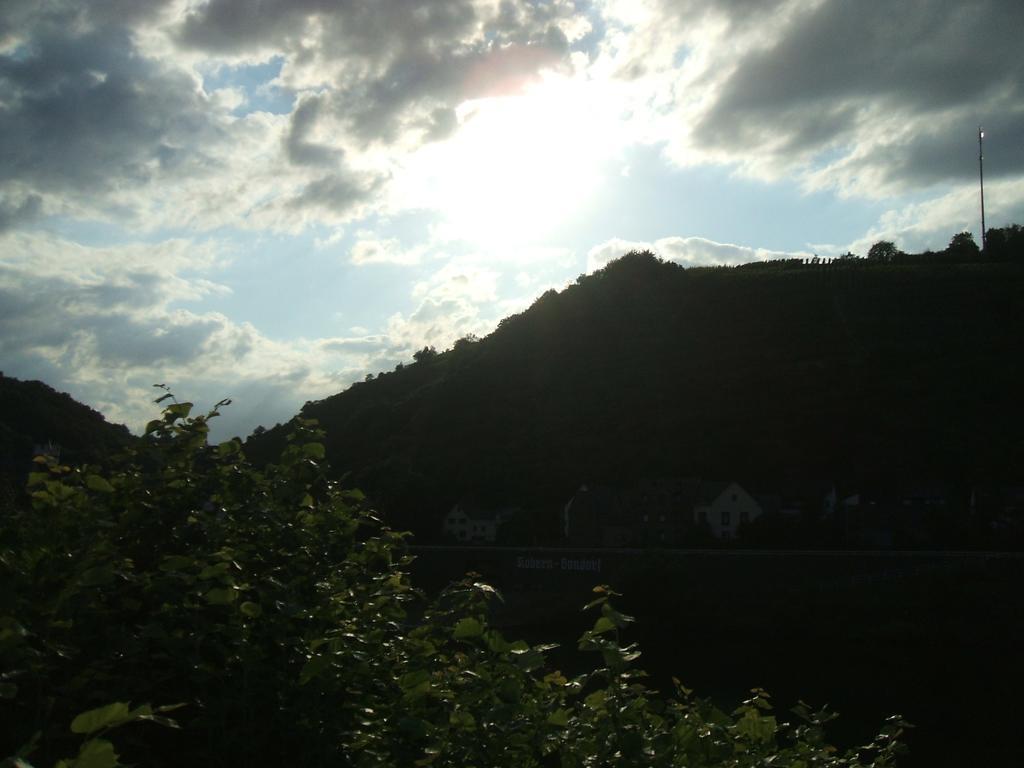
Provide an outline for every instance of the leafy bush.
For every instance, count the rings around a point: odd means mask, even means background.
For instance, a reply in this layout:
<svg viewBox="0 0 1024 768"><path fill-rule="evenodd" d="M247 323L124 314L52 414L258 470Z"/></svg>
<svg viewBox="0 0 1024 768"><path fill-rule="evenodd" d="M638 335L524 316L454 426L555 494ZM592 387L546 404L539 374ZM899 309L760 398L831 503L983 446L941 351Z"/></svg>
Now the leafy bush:
<svg viewBox="0 0 1024 768"><path fill-rule="evenodd" d="M824 716L799 707L793 724L780 723L763 691L727 715L681 686L669 697L647 689L635 664L640 651L620 638L631 619L612 607L613 592L601 586L588 608L599 615L578 646L599 660L593 672L569 679L546 664L547 646L508 641L488 623L494 589L467 577L429 602L408 583L405 535L388 529L366 505L361 494L325 479L322 436L314 422L300 420L278 462L258 471L246 462L238 440L208 445L208 422L217 412L192 417L190 403L171 403L112 469L72 468L41 456L29 481L32 509L6 511L0 521L0 754L13 754L6 764L114 768L122 758L143 765L559 766L892 765L903 724L894 719L872 743L842 756L823 739ZM124 724L115 749L106 732Z"/></svg>

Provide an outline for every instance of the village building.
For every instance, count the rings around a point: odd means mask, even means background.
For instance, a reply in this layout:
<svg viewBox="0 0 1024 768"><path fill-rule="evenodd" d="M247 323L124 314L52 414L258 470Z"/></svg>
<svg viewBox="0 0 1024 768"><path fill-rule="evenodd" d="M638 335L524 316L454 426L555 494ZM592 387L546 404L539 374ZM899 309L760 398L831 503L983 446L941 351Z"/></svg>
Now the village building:
<svg viewBox="0 0 1024 768"><path fill-rule="evenodd" d="M754 521L763 514L763 509L756 499L734 480L728 482L706 483L700 486L698 500L693 509L694 521L699 526L705 527L713 537L720 540L726 540L735 538L740 527Z"/></svg>
<svg viewBox="0 0 1024 768"><path fill-rule="evenodd" d="M501 525L511 519L518 510L511 507L499 509L481 509L468 504L458 503L448 512L443 521L443 531L446 538L460 543L473 544L493 544L497 542Z"/></svg>
<svg viewBox="0 0 1024 768"><path fill-rule="evenodd" d="M563 508L564 538L571 546L628 547L673 547L690 545L696 535L711 536L717 539L733 539L742 524L753 521L763 514L762 506L736 482L703 482L696 478L652 478L642 480L628 490L613 487L583 484Z"/></svg>

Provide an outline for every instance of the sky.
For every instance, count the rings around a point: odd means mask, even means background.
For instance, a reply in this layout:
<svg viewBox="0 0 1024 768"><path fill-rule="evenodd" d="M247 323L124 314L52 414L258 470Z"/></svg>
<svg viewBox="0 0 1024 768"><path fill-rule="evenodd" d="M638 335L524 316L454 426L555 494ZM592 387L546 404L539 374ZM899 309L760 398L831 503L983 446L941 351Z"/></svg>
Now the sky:
<svg viewBox="0 0 1024 768"><path fill-rule="evenodd" d="M301 406L410 359L424 345L443 350L468 333L484 337L501 319L632 249L648 248L681 265L730 265L769 258L860 253L883 238L908 251L944 248L954 233L968 229L979 241L978 128L984 126L986 224L1024 223L1024 4L1017 0L95 0L5 0L0 6L0 369L7 376L42 380L136 430L157 413L158 382L203 409L231 397L214 430L222 439L288 420Z"/></svg>

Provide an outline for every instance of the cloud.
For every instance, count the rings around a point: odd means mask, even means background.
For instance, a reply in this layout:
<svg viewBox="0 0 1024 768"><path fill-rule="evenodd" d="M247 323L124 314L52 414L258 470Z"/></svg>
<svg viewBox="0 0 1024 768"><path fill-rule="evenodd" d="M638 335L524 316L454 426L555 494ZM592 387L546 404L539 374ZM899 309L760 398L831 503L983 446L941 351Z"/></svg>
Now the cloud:
<svg viewBox="0 0 1024 768"><path fill-rule="evenodd" d="M30 223L40 216L42 209L42 198L36 194L28 194L17 202L9 202L0 196L0 234L16 227Z"/></svg>
<svg viewBox="0 0 1024 768"><path fill-rule="evenodd" d="M556 65L567 54L568 40L563 29L573 31L577 5L566 0L523 4L485 0L379 0L371 4L342 4L316 0L271 0L254 5L243 0L211 0L190 10L177 26L176 37L182 46L214 57L264 59L274 54L286 57L280 80L293 90L318 92L324 116L331 115L337 128L362 145L371 143L400 144L408 131L419 131L420 139L435 140L453 130L452 109L465 99L517 89L544 67Z"/></svg>
<svg viewBox="0 0 1024 768"><path fill-rule="evenodd" d="M350 354L355 353L374 353L386 350L390 347L390 341L387 336L378 334L359 337L324 339L318 342L319 348L326 353Z"/></svg>
<svg viewBox="0 0 1024 768"><path fill-rule="evenodd" d="M18 182L39 191L95 196L122 184L141 185L163 176L179 174L205 162L202 146L221 138L221 128L210 113L209 105L191 77L140 57L125 27L100 25L86 13L64 8L30 17L23 45L0 56L0 98L4 118L0 123L0 184Z"/></svg>
<svg viewBox="0 0 1024 768"><path fill-rule="evenodd" d="M796 18L771 47L746 57L723 87L713 107L702 118L694 133L699 145L743 155L760 151L785 168L833 149L842 157L817 175L815 180L870 195L971 178L976 173L973 141L978 123L998 123L1001 147L1019 146L1024 139L1024 109L1021 104L1024 63L1014 52L1020 47L1018 30L1024 26L1024 6L994 1L968 4L942 0L915 0L872 10L853 2L827 2ZM1024 159L1000 150L1000 174L1024 172Z"/></svg>
<svg viewBox="0 0 1024 768"><path fill-rule="evenodd" d="M396 350L405 350L404 359L408 359L413 351L424 346L433 346L439 349L450 347L456 340L471 333L481 336L493 329L497 320L482 316L481 307L463 297L427 296L421 300L414 311L407 315L396 313L390 317L387 323L387 333Z"/></svg>
<svg viewBox="0 0 1024 768"><path fill-rule="evenodd" d="M944 248L953 234L963 231L973 232L976 242L981 243L979 191L975 185L956 186L943 195L894 208L884 213L876 224L864 235L849 245L849 249L864 256L872 244L880 240L891 240L908 253ZM986 184L986 224L987 228L1000 227L1024 220L1024 184L1014 180L1002 180Z"/></svg>
<svg viewBox="0 0 1024 768"><path fill-rule="evenodd" d="M403 249L398 239L381 239L366 237L358 240L353 246L350 253L350 262L355 265L377 264L386 263L402 265L409 265L419 263L424 249L419 247L410 249Z"/></svg>
<svg viewBox="0 0 1024 768"><path fill-rule="evenodd" d="M1024 26L1024 5L1000 0L913 0L892 4L832 0L753 2L749 0L654 0L631 3L612 1L604 9L611 31L602 43L599 64L629 85L639 106L633 116L646 140L666 142L668 157L681 166L706 163L733 165L739 173L769 181L796 180L809 190L831 190L867 198L882 198L969 181L977 174L976 129L982 123L992 139L986 149L993 174L1020 179L1024 173L1024 159L1016 150L1024 141L1024 62L1018 54L1020 29Z"/></svg>
<svg viewBox="0 0 1024 768"><path fill-rule="evenodd" d="M291 163L298 165L309 165L322 167L334 165L340 157L340 152L327 145L309 141L309 136L313 131L323 103L319 97L313 96L302 99L291 115L288 132L285 142L286 153Z"/></svg>
<svg viewBox="0 0 1024 768"><path fill-rule="evenodd" d="M178 395L211 403L241 390L278 393L266 418L286 419L297 411L304 395L322 395L335 385L328 371L318 368L316 345L300 339L288 344L269 340L250 324L236 322L217 312L194 312L179 305L225 290L203 277L184 277L191 270L205 271L218 262L215 248L182 240L93 249L50 236L18 233L4 237L0 266L0 356L9 375L41 378L137 429L154 414L145 387L160 380L189 387ZM245 403L218 428L243 429Z"/></svg>
<svg viewBox="0 0 1024 768"><path fill-rule="evenodd" d="M323 397L363 378L367 371L390 370L399 362L410 362L414 351L430 344L443 349L468 332L482 335L494 327L494 273L472 265L444 267L416 287L412 311L392 314L382 332L350 337L271 339L250 323L238 322L217 311L193 311L188 303L228 290L205 276L228 262L220 244L183 239L92 248L53 236L15 231L5 236L0 254L0 358L8 375L42 379L138 431L155 413L151 384L166 381L180 397L194 401L200 411L227 396L235 401L214 424L214 439L246 433L255 425L287 421L306 400Z"/></svg>
<svg viewBox="0 0 1024 768"><path fill-rule="evenodd" d="M287 200L286 209L315 209L328 213L336 214L341 218L333 217L326 220L345 220L355 215L359 205L370 201L382 182L379 178L364 178L348 170L327 174L308 182L293 196Z"/></svg>
<svg viewBox="0 0 1024 768"><path fill-rule="evenodd" d="M733 266L758 261L783 258L805 258L813 255L806 252L784 252L725 243L720 243L699 237L675 237L662 238L651 242L638 242L619 239L611 239L592 248L587 254L587 271L592 272L631 251L651 251L663 259L687 266Z"/></svg>
<svg viewBox="0 0 1024 768"><path fill-rule="evenodd" d="M499 273L469 260L460 261L454 260L446 264L427 279L414 284L412 295L417 298L430 297L437 300L464 299L475 304L479 304L493 302L497 297Z"/></svg>

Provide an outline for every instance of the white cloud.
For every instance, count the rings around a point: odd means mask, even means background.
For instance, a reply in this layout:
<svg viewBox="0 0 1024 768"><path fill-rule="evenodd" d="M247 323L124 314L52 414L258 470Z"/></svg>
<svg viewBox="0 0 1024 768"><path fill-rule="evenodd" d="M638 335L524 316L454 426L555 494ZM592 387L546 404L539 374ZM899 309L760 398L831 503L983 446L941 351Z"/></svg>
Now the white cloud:
<svg viewBox="0 0 1024 768"><path fill-rule="evenodd" d="M357 241L353 246L350 253L350 263L357 265L388 263L402 265L411 265L419 262L425 249L418 247L404 250L397 239L380 239L367 237Z"/></svg>
<svg viewBox="0 0 1024 768"><path fill-rule="evenodd" d="M914 0L884 7L837 0L731 0L713 3L703 0L613 0L603 6L608 30L593 68L630 83L636 138L666 143L668 157L681 166L709 163L730 165L744 175L768 181L798 180L809 190L833 190L858 197L883 198L965 181L976 173L975 128L983 123L995 139L988 153L1002 174L1019 178L1024 174L1024 159L1014 150L1024 139L1024 107L1020 85L1024 78L1024 63L1016 53L1024 6L995 0L979 0L968 5L951 0Z"/></svg>
<svg viewBox="0 0 1024 768"><path fill-rule="evenodd" d="M891 240L906 252L918 252L929 249L938 250L945 248L953 234L963 231L973 232L976 242L981 243L980 206L979 188L973 185L963 185L935 198L909 204L887 211L867 233L849 246L855 253L865 255L872 244L880 240ZM1024 220L1024 181L1005 180L986 184L986 228L999 227Z"/></svg>
<svg viewBox="0 0 1024 768"><path fill-rule="evenodd" d="M725 243L720 243L699 237L676 237L663 238L650 242L642 242L612 239L598 245L590 250L587 257L587 272L593 272L630 251L650 251L662 258L686 266L734 266L751 262L782 258L805 258L814 255L806 252L784 252Z"/></svg>
<svg viewBox="0 0 1024 768"><path fill-rule="evenodd" d="M415 298L452 299L463 299L476 304L491 302L496 299L499 273L474 263L456 261L447 263L426 280L418 282L414 285L412 294Z"/></svg>
<svg viewBox="0 0 1024 768"><path fill-rule="evenodd" d="M137 397L149 383L174 382L180 396L212 402L241 391L260 392L269 416L284 420L297 410L304 395L325 394L335 383L320 365L317 345L302 340L286 343L270 340L249 323L238 323L218 312L195 312L177 305L223 292L226 288L202 276L187 276L219 265L220 251L215 244L197 244L182 240L94 249L53 237L18 233L4 237L0 271L0 351L7 373L25 378L37 377L103 409L107 415L137 430L155 411L146 397ZM252 428L245 418L255 415L243 399L219 424L221 430Z"/></svg>

